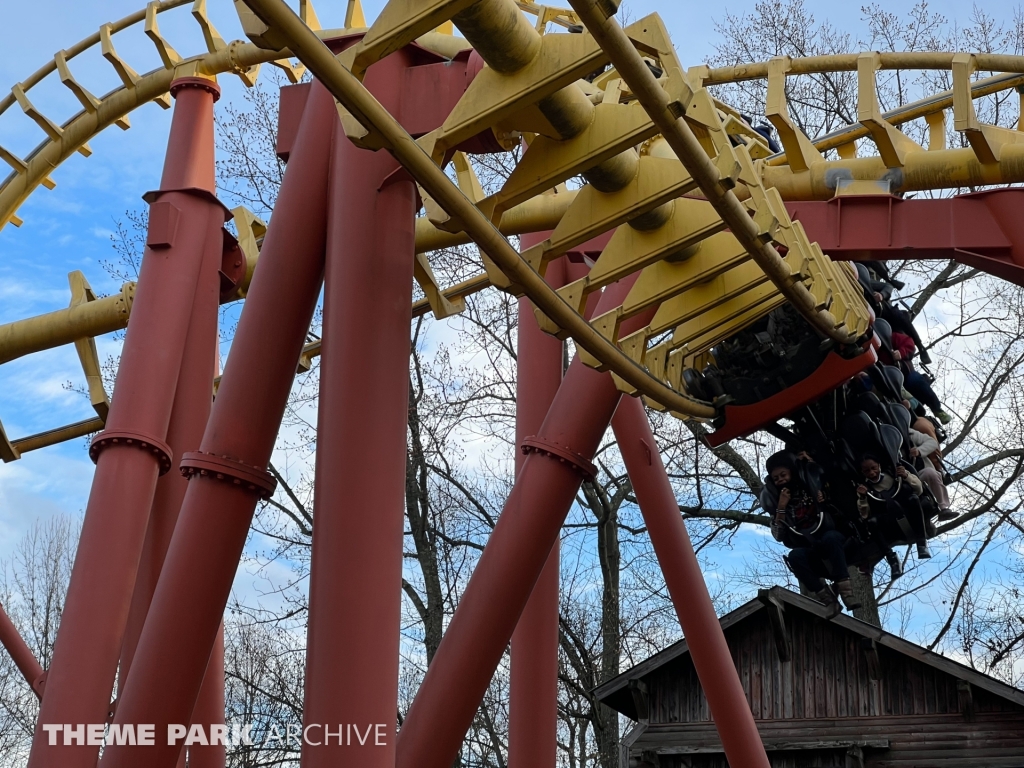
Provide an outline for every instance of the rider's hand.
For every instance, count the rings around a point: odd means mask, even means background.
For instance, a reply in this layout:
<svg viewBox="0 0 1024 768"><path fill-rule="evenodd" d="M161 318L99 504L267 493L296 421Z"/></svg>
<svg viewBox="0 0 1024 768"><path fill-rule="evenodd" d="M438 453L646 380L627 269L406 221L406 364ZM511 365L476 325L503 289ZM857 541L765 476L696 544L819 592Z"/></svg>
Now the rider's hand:
<svg viewBox="0 0 1024 768"><path fill-rule="evenodd" d="M920 450L916 447L911 447L909 451L909 454L913 457L919 457L920 455Z"/></svg>
<svg viewBox="0 0 1024 768"><path fill-rule="evenodd" d="M868 491L867 487L863 484L859 484L856 489L858 496L863 497L867 495Z"/></svg>
<svg viewBox="0 0 1024 768"><path fill-rule="evenodd" d="M778 507L782 509L786 508L789 504L791 500L791 492L787 487L781 490L778 503Z"/></svg>
<svg viewBox="0 0 1024 768"><path fill-rule="evenodd" d="M817 500L820 504L825 502L825 497L823 492L819 490L817 493Z"/></svg>
<svg viewBox="0 0 1024 768"><path fill-rule="evenodd" d="M901 465L896 468L896 475L902 478L906 479L909 474L906 468Z"/></svg>
<svg viewBox="0 0 1024 768"><path fill-rule="evenodd" d="M902 358L901 354L899 350L893 350L892 353L892 357L897 361L901 360Z"/></svg>

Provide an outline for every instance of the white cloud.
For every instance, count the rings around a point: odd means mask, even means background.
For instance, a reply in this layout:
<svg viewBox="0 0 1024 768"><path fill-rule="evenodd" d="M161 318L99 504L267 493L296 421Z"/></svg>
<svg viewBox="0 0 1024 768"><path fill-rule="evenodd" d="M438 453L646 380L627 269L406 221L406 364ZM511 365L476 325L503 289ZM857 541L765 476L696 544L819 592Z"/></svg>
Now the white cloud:
<svg viewBox="0 0 1024 768"><path fill-rule="evenodd" d="M78 440L72 444L38 453L27 453L21 460L7 464L0 464L0 560L6 558L33 523L60 514L78 516L84 508L94 467Z"/></svg>

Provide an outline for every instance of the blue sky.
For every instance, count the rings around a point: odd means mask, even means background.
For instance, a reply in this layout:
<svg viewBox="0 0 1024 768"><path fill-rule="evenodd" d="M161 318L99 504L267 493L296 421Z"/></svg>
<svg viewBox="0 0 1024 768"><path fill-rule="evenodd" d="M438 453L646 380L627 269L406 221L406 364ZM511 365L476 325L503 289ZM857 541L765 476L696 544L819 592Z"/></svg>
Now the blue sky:
<svg viewBox="0 0 1024 768"><path fill-rule="evenodd" d="M132 129L125 133L113 127L90 143L95 154L89 159L76 155L54 173L55 191L37 190L19 212L25 223L20 229L9 225L0 232L0 324L60 308L68 302L67 272L80 268L98 291L110 293L119 287L100 267L99 261L114 256L109 237L126 211L140 208L140 195L158 184L170 114L149 104L131 115ZM4 559L31 522L57 513L80 514L86 503L92 472L82 441L76 441L27 455L19 462L0 466L0 560ZM143 0L36 0L30 4L1 0L0 15L8 32L0 52L0 83L6 88L25 78L56 51L95 31L99 25L140 9ZM73 347L65 347L0 366L0 420L12 439L92 416L85 398L66 389L65 382L85 383ZM657 10L664 18L685 65L700 63L713 52L714 23L728 13L743 14L753 7L752 0L700 4L649 0L627 0L630 16L637 18ZM41 137L39 130L14 107L0 118L0 144L24 156ZM167 15L161 29L183 55L197 53L201 42L185 7ZM826 3L809 0L808 5L817 16L863 36L860 3ZM37 106L59 122L78 109L77 102L56 82L30 93ZM109 66L95 56L72 62L73 71L93 92L102 93L117 84ZM119 52L141 73L157 65L156 53L139 29L133 42L119 43ZM227 40L240 36L229 0L209 0L209 13ZM340 25L345 3L321 3L316 7L324 26ZM942 0L929 7L965 24L971 7ZM985 3L986 10L998 19L1011 20L1015 6L1001 1ZM241 87L234 78L222 77L223 103L240 99ZM111 337L98 340L101 357L117 352L117 342ZM906 12L914 3L905 0L885 5L895 12ZM377 0L366 3L367 18L373 19L383 3Z"/></svg>

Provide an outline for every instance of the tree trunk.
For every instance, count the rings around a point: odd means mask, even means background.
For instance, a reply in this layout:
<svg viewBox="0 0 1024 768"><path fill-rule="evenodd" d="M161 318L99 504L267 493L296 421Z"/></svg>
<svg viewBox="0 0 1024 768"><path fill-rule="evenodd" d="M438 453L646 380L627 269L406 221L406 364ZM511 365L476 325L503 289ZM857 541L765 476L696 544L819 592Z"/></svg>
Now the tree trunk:
<svg viewBox="0 0 1024 768"><path fill-rule="evenodd" d="M598 551L603 583L601 626L602 639L599 683L603 683L618 675L621 649L620 603L620 564L621 556L618 532L618 499L610 500L600 494L597 536ZM595 735L599 752L599 765L603 768L618 768L618 749L619 733L617 712L601 704L596 704Z"/></svg>
<svg viewBox="0 0 1024 768"><path fill-rule="evenodd" d="M410 446L407 460L406 481L406 499L407 515L419 565L422 572L426 601L419 597L410 586L405 590L419 612L424 625L424 643L428 666L431 661L441 641L444 623L444 599L437 558L436 538L430 528L430 516L428 470L423 450L417 399L411 396L408 417Z"/></svg>
<svg viewBox="0 0 1024 768"><path fill-rule="evenodd" d="M862 575L856 566L851 566L849 569L855 600L860 603L861 607L854 610L853 614L855 618L878 627L882 629L879 613L877 600L874 590L872 577Z"/></svg>

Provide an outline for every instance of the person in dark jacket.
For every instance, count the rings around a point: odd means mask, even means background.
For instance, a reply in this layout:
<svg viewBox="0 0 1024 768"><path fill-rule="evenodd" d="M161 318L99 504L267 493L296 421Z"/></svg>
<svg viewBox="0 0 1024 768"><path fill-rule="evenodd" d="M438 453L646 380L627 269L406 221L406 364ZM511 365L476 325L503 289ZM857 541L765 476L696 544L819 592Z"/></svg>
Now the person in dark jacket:
<svg viewBox="0 0 1024 768"><path fill-rule="evenodd" d="M855 263L859 281L864 289L865 297L878 317L887 321L894 331L898 331L911 337L920 351L920 359L923 364L928 365L931 361L908 311L900 309L894 305L892 295L894 290L903 290L905 284L891 276L885 263L880 261L865 261Z"/></svg>
<svg viewBox="0 0 1024 768"><path fill-rule="evenodd" d="M886 474L877 456L866 454L861 458L860 467L863 479L857 487L857 508L862 519L867 520L873 518L879 522L880 535L886 543L903 537L916 542L918 560L932 557L927 545L926 520L920 500L923 489L922 481L900 464L895 469L895 475Z"/></svg>
<svg viewBox="0 0 1024 768"><path fill-rule="evenodd" d="M928 378L913 367L912 359L918 350L911 336L892 330L892 351L882 349L881 356L884 363L898 366L904 375L904 386L916 399L929 407L942 424L948 424L952 418L945 411Z"/></svg>
<svg viewBox="0 0 1024 768"><path fill-rule="evenodd" d="M847 538L836 529L822 488L809 488L802 478L797 458L788 451L781 451L768 458L766 465L771 486L762 496L762 504L772 516L771 529L773 537L791 549L786 559L790 568L803 587L823 603L830 604L835 602L835 595L823 579L831 579L845 606L851 610L860 606L855 602L844 550Z"/></svg>

